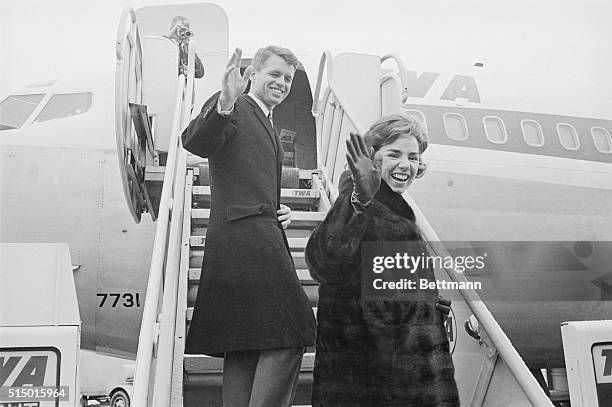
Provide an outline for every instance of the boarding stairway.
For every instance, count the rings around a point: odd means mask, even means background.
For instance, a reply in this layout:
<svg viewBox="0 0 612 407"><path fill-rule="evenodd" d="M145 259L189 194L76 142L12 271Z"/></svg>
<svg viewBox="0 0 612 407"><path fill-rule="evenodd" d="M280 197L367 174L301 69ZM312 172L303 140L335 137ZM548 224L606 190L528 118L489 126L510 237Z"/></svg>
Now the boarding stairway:
<svg viewBox="0 0 612 407"><path fill-rule="evenodd" d="M168 93L174 96L172 119L163 115L161 104L169 98L160 90L167 82L156 81L150 94L144 82L160 73L147 73L146 63L154 55L172 51L167 43L157 38L146 39L142 45L134 12L127 8L122 17L117 44L117 134L119 158L124 167L122 175L126 197L135 220L139 221L142 213L148 212L157 223L151 266L139 340L132 406L221 406L222 359L184 353L185 340L196 297L210 211L210 190L207 161L187 154L180 144L180 135L190 120L194 80L193 47L190 47L187 77L180 75ZM317 170L283 169L281 201L292 208L292 222L287 235L299 279L316 313L318 288L308 272L304 257L304 250L310 233L320 223L338 195L338 181L345 168L346 140L352 130L364 134L367 125L382 115L401 112L406 93L405 69L400 59L395 55L378 56L355 54L342 54L334 58L326 51L321 58L311 113L316 117L317 151ZM470 330L472 336L459 345L454 362L463 406L553 406L509 340L474 290L465 289L453 303L463 302L474 316ZM295 405L308 405L316 349L308 349L303 359ZM442 257L449 254L415 201L406 193L405 198L414 210L420 227L430 245L431 252ZM176 78L176 60L168 56L154 60L156 69L167 63L167 77ZM436 277L465 282L465 275L449 269L435 269ZM156 119L157 138L153 134L152 117ZM165 144L164 153L159 155L159 144ZM154 51L143 54L141 48Z"/></svg>
<svg viewBox="0 0 612 407"><path fill-rule="evenodd" d="M305 262L304 252L310 233L324 218L327 208L321 199L326 193L320 179L319 171L313 170L301 170L294 168L283 168L281 202L292 209L292 221L286 233L298 277L315 313L318 297L318 285L311 277ZM179 362L174 368L180 371L180 356L184 347L185 334L191 320L200 277L200 271L205 243L206 227L209 219L210 197L210 188L208 184L208 170L207 163L203 162L193 169L195 182L187 185L186 196L190 196L191 210L189 218L191 233L189 237L189 251L184 254L189 257L182 264L188 264L187 279L179 278L179 300L177 310L177 327L175 351L175 362ZM221 406L222 359L199 355L184 355L182 362L184 391L182 395L184 406L199 405ZM302 404L309 404L309 399L314 359L314 349L308 349L303 357L296 402ZM178 325L184 314L187 328Z"/></svg>

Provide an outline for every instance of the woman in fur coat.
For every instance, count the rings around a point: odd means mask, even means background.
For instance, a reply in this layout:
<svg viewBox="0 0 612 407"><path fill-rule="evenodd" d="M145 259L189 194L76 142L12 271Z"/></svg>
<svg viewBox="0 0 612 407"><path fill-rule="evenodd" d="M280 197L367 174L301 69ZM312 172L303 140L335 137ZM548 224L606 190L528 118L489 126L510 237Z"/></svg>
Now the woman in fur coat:
<svg viewBox="0 0 612 407"><path fill-rule="evenodd" d="M444 325L444 316L436 306L438 295L436 290L412 290L407 297L379 300L361 299L361 249L363 241L410 242L406 246L409 256L427 253L425 243L415 223L415 215L401 195L415 179L420 177L426 168L420 157L428 145L426 135L417 122L406 116L395 115L382 118L371 127L364 138L353 133L347 143L347 160L350 170L341 177L338 197L323 223L313 233L306 248L306 258L312 275L320 284L319 293L317 342L312 401L313 407L392 407L443 407L460 406L451 355ZM419 269L413 276L434 281L433 269Z"/></svg>

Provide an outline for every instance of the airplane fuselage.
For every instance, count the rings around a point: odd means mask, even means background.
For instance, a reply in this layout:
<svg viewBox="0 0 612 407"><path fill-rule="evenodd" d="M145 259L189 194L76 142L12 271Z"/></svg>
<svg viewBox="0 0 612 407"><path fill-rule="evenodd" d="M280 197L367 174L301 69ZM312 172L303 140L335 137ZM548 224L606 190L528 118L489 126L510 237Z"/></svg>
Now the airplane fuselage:
<svg viewBox="0 0 612 407"><path fill-rule="evenodd" d="M135 355L149 269L155 225L147 215L138 225L134 222L127 209L121 186L112 115L112 106L104 91L94 92L93 102L88 112L79 115L41 123L28 123L21 129L3 131L0 135L0 158L2 165L0 184L2 188L0 235L2 242L69 242L82 323L82 348L126 355ZM91 88L83 88L90 93Z"/></svg>

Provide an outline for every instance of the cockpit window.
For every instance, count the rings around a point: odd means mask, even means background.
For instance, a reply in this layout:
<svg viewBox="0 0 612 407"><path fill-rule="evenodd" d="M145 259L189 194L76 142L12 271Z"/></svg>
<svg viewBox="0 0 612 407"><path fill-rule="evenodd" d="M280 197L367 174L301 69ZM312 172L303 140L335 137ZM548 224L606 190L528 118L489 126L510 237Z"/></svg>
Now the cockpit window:
<svg viewBox="0 0 612 407"><path fill-rule="evenodd" d="M90 109L92 102L92 95L91 91L86 93L58 94L53 95L52 97L35 120L37 122L42 122L55 119L69 117L85 113Z"/></svg>
<svg viewBox="0 0 612 407"><path fill-rule="evenodd" d="M43 98L45 94L30 94L26 95L10 95L0 103L0 130L16 129L21 127Z"/></svg>

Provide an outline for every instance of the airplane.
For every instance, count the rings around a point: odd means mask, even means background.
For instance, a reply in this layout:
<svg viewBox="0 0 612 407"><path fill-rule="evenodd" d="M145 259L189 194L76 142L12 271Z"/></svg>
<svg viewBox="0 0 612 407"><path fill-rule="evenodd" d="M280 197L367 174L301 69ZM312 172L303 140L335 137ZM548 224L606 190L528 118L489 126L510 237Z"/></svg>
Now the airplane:
<svg viewBox="0 0 612 407"><path fill-rule="evenodd" d="M531 250L511 245L522 257L516 260L517 269L552 264L543 274L515 277L521 286L469 272L468 277L522 293L522 303L511 302L509 296L491 297L487 305L529 367L535 370L564 366L559 324L568 320L593 320L610 318L609 279L602 270L611 260L606 242L612 241L612 118L604 106L609 106L609 95L580 105L573 101L561 107L547 99L537 107L533 100L518 100L508 86L524 86L523 78L501 78L476 65L451 74L413 67L404 70L406 89L403 111L421 121L431 137L426 157L429 164L428 175L408 191L440 239L461 252L463 242L482 242L469 248L489 253L509 242L542 242L542 246ZM6 97L0 104L0 148L2 160L1 237L2 242L69 242L81 316L83 320L82 348L131 357L136 353L155 234L155 202L144 202L135 191L147 167L165 163L164 151L149 152L139 174L130 174L116 129L117 90L109 78L86 82L53 80L35 83ZM294 159L299 169L317 169L315 122L310 113L317 71L308 66L299 72L286 105L280 107L275 120L302 137ZM208 8L206 24L198 19L197 6L144 7L136 12L142 36L160 37L171 16L182 13L191 17L195 40L209 37L225 23L222 10ZM208 44L196 42L198 55L205 61L206 77L196 83L195 115L206 98L216 90L228 53L227 32L220 31ZM478 351L477 341L466 343L462 325L470 313L456 292L450 290L443 293L453 299L455 318L449 322L456 360L470 358ZM562 298L546 295L552 279L561 282L564 289L580 281L581 289ZM457 372L463 400L467 400L478 371ZM170 125L158 110L152 112L154 129ZM161 49L172 52L171 44L159 38L149 40ZM550 257L551 249L568 262L555 263ZM160 24L147 15L169 16ZM576 271L585 271L586 279L576 280ZM352 82L356 94L362 87ZM300 112L299 118L291 118L292 112Z"/></svg>
<svg viewBox="0 0 612 407"><path fill-rule="evenodd" d="M69 83L52 80L34 84L4 99L1 106L2 124L2 240L14 242L66 242L70 244L82 326L82 348L129 356L135 353L146 283L146 271L150 262L152 242L155 224L146 218L136 225L126 209L121 184L115 181L120 177L112 126L105 123L113 123L113 83Z"/></svg>

